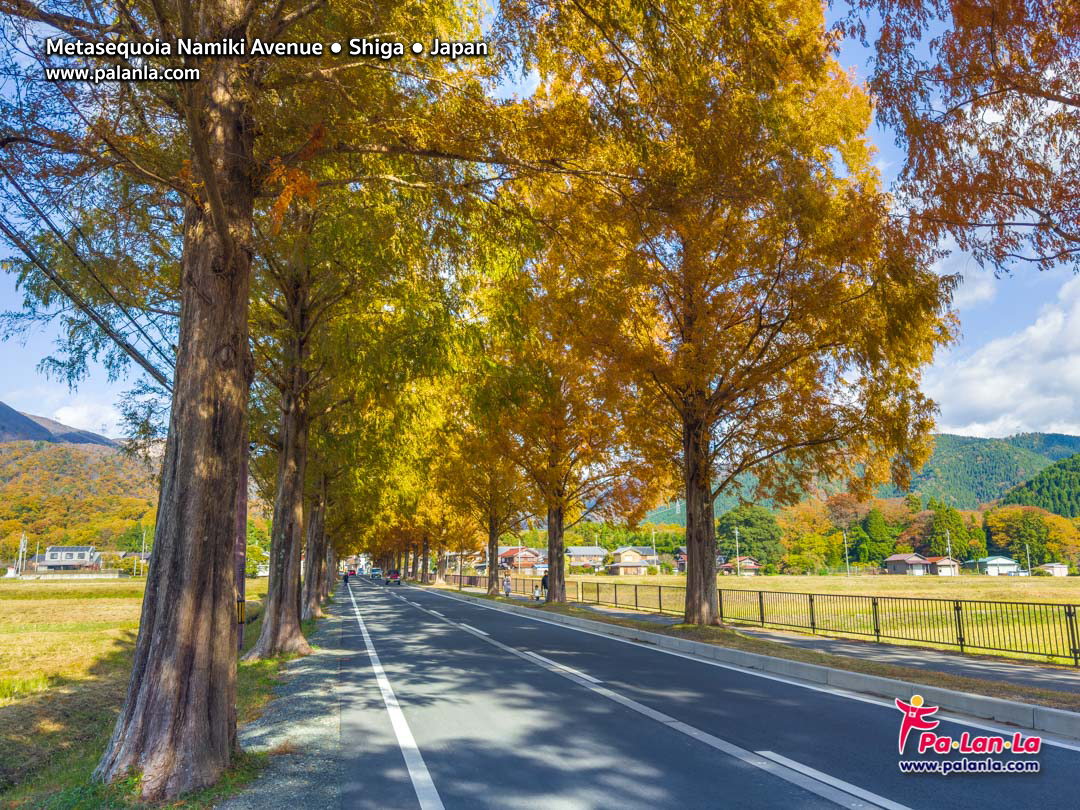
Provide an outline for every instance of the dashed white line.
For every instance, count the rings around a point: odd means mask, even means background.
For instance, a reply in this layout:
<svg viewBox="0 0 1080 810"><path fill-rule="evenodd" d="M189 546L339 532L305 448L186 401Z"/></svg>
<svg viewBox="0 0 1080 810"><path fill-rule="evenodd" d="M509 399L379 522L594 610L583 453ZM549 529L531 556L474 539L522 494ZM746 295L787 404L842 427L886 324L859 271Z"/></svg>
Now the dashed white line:
<svg viewBox="0 0 1080 810"><path fill-rule="evenodd" d="M487 632L474 627L463 622L459 622L460 626L467 629L479 634L482 636L490 636Z"/></svg>
<svg viewBox="0 0 1080 810"><path fill-rule="evenodd" d="M387 710L412 783L422 810L444 810L444 806L429 773L425 763L380 661L369 633L363 620L352 592L348 585L355 616L363 637L375 677Z"/></svg>
<svg viewBox="0 0 1080 810"><path fill-rule="evenodd" d="M831 776L825 773L770 751L758 751L757 754L772 760L788 768L798 771L827 784L831 784L865 800L870 801L886 810L911 810L906 806L892 801L888 799Z"/></svg>
<svg viewBox="0 0 1080 810"><path fill-rule="evenodd" d="M589 682L595 684L600 684L602 681L588 674L576 669L547 658L529 650L522 650L525 654L537 659L551 666L565 671Z"/></svg>

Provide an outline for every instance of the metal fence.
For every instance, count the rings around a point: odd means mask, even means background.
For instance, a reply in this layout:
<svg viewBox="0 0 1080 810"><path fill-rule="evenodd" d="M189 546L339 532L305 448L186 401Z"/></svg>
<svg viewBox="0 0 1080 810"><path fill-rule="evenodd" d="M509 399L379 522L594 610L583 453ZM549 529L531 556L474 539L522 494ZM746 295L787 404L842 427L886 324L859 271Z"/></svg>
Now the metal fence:
<svg viewBox="0 0 1080 810"><path fill-rule="evenodd" d="M830 634L850 635L911 644L930 644L975 651L999 652L1047 658L1080 666L1080 635L1077 605L954 599L824 594L718 588L718 604L721 620ZM567 580L567 601L609 605L643 611L682 615L685 603L685 586ZM530 596L541 580L535 578L511 577L512 592ZM485 587L486 576L461 576L461 587ZM457 575L446 576L448 584L459 585Z"/></svg>

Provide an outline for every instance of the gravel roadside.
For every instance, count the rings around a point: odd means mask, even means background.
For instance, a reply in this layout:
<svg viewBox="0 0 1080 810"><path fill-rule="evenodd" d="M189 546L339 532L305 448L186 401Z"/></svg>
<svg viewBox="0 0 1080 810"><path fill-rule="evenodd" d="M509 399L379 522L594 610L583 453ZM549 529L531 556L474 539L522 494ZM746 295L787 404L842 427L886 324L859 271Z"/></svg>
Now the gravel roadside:
<svg viewBox="0 0 1080 810"><path fill-rule="evenodd" d="M312 655L286 663L282 683L276 688L274 698L257 720L239 729L240 744L246 750L271 752L270 763L259 777L238 794L217 805L221 810L262 810L268 807L287 807L291 810L322 810L341 807L341 764L339 704L337 687L340 663L348 654L340 648L344 616L340 600L328 605L327 618L320 621L310 641L315 649Z"/></svg>

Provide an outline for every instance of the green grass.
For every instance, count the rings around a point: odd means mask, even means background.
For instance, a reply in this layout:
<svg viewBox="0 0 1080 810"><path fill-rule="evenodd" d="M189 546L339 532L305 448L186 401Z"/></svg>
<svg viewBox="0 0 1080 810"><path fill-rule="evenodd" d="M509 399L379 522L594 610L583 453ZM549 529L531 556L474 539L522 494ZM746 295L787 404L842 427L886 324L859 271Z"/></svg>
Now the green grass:
<svg viewBox="0 0 1080 810"><path fill-rule="evenodd" d="M0 807L85 808L128 808L137 806L137 779L106 786L91 782L89 777L109 739L126 690L137 631L144 582L140 581L70 582L45 581L0 584ZM237 711L240 724L256 719L270 700L285 659L239 663L237 675ZM209 808L253 779L269 759L267 755L242 753L235 758L229 770L214 787L162 807ZM244 651L256 641L261 627L261 602L249 601ZM265 594L266 579L247 581L249 599ZM305 635L314 631L314 621L303 624Z"/></svg>

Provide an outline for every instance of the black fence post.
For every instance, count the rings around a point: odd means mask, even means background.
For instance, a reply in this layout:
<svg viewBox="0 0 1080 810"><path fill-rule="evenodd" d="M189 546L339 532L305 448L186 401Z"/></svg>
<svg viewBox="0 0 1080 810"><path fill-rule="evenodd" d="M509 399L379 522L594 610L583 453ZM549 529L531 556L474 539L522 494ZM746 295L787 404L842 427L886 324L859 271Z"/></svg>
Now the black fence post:
<svg viewBox="0 0 1080 810"><path fill-rule="evenodd" d="M639 607L639 603L638 590L639 586L636 584L632 587L634 587L634 605L636 611Z"/></svg>
<svg viewBox="0 0 1080 810"><path fill-rule="evenodd" d="M878 603L878 597L872 597L872 609L874 632L876 641L880 642L881 638Z"/></svg>
<svg viewBox="0 0 1080 810"><path fill-rule="evenodd" d="M718 588L718 604L719 618L722 622L724 618L724 605L723 590Z"/></svg>
<svg viewBox="0 0 1080 810"><path fill-rule="evenodd" d="M1076 607L1068 604L1065 608L1065 613L1068 630L1070 649L1074 662L1074 666L1080 666L1080 640L1078 637L1076 623Z"/></svg>
<svg viewBox="0 0 1080 810"><path fill-rule="evenodd" d="M810 627L811 631L816 634L816 624L814 602L814 594L808 594Z"/></svg>
<svg viewBox="0 0 1080 810"><path fill-rule="evenodd" d="M954 600L954 610L956 629L957 642L961 652L963 652L964 648L963 618L962 613L962 602L959 600Z"/></svg>
<svg viewBox="0 0 1080 810"><path fill-rule="evenodd" d="M760 623L763 627L765 623L765 613L763 591L758 591L759 611Z"/></svg>

